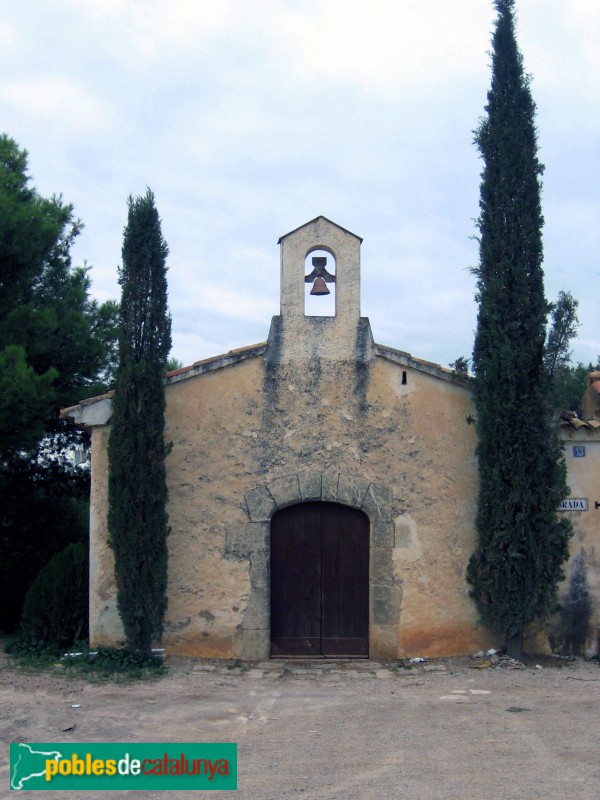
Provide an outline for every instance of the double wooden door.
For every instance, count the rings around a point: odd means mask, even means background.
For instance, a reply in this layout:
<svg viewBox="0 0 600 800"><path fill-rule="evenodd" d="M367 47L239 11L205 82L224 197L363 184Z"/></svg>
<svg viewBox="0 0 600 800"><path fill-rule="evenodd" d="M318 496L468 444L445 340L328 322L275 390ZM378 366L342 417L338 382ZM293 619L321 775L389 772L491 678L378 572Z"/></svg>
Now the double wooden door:
<svg viewBox="0 0 600 800"><path fill-rule="evenodd" d="M275 514L271 523L271 656L354 657L368 657L369 551L369 520L362 511L332 503L303 503L283 509Z"/></svg>

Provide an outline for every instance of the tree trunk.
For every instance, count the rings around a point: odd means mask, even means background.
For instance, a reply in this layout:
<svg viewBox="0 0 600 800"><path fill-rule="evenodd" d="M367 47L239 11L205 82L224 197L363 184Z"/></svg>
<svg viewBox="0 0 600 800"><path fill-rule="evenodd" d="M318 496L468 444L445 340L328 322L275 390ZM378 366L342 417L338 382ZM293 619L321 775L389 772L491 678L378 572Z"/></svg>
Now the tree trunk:
<svg viewBox="0 0 600 800"><path fill-rule="evenodd" d="M506 638L506 647L507 653L510 657L520 661L523 659L523 632Z"/></svg>

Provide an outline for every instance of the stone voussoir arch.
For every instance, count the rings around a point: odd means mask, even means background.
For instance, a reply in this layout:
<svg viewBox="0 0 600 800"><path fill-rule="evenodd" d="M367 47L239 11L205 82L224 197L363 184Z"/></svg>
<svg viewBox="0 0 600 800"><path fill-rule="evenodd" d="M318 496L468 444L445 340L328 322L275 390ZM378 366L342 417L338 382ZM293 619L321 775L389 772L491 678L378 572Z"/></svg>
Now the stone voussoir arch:
<svg viewBox="0 0 600 800"><path fill-rule="evenodd" d="M371 547L393 547L393 494L389 487L361 477L345 475L337 472L322 472L310 471L290 474L254 488L245 494L246 508L251 523L263 524L269 522L275 512L291 505L306 502L333 502L359 509L367 515L372 525Z"/></svg>

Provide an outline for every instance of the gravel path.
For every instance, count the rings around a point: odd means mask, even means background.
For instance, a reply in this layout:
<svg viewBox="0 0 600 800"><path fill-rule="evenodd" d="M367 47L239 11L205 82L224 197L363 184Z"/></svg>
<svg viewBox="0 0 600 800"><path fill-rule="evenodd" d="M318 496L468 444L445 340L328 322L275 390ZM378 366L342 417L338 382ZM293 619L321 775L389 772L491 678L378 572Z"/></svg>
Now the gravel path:
<svg viewBox="0 0 600 800"><path fill-rule="evenodd" d="M550 662L542 669L473 669L471 659L451 659L405 668L368 662L267 662L247 668L173 657L167 676L156 681L124 684L87 682L55 673L41 674L16 671L5 658L0 664L0 730L2 741L65 742L233 741L238 743L238 792L117 792L116 798L187 800L192 797L246 800L353 800L487 798L530 800L597 800L600 795L600 667L597 662ZM0 798L18 796L8 790L8 746L0 754ZM36 799L72 797L73 793L37 791ZM109 800L109 792L82 792L84 800Z"/></svg>

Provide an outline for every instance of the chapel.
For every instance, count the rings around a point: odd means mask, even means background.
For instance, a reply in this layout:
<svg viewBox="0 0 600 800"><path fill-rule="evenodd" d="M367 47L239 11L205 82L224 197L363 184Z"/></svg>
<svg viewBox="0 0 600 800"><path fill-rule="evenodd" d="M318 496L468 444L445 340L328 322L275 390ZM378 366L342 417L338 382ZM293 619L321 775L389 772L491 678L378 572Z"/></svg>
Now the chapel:
<svg viewBox="0 0 600 800"><path fill-rule="evenodd" d="M473 400L467 381L450 370L376 342L360 307L360 237L320 215L280 238L280 313L273 317L266 342L243 347L167 374L165 436L172 445L167 460L169 535L168 607L162 644L169 653L226 659L263 660L272 657L345 657L383 659L471 654L496 644L479 622L464 574L476 541L475 522L478 483ZM125 639L117 609L113 554L107 542L107 447L111 414L110 394L65 409L62 415L91 430L90 635L92 646L116 644ZM563 419L572 494L600 498L600 422L582 427ZM592 627L600 622L600 516L589 507L564 510L577 520L573 554L586 557L594 607ZM310 302L329 303L330 314L314 314ZM588 648L592 653L598 642L591 637Z"/></svg>

